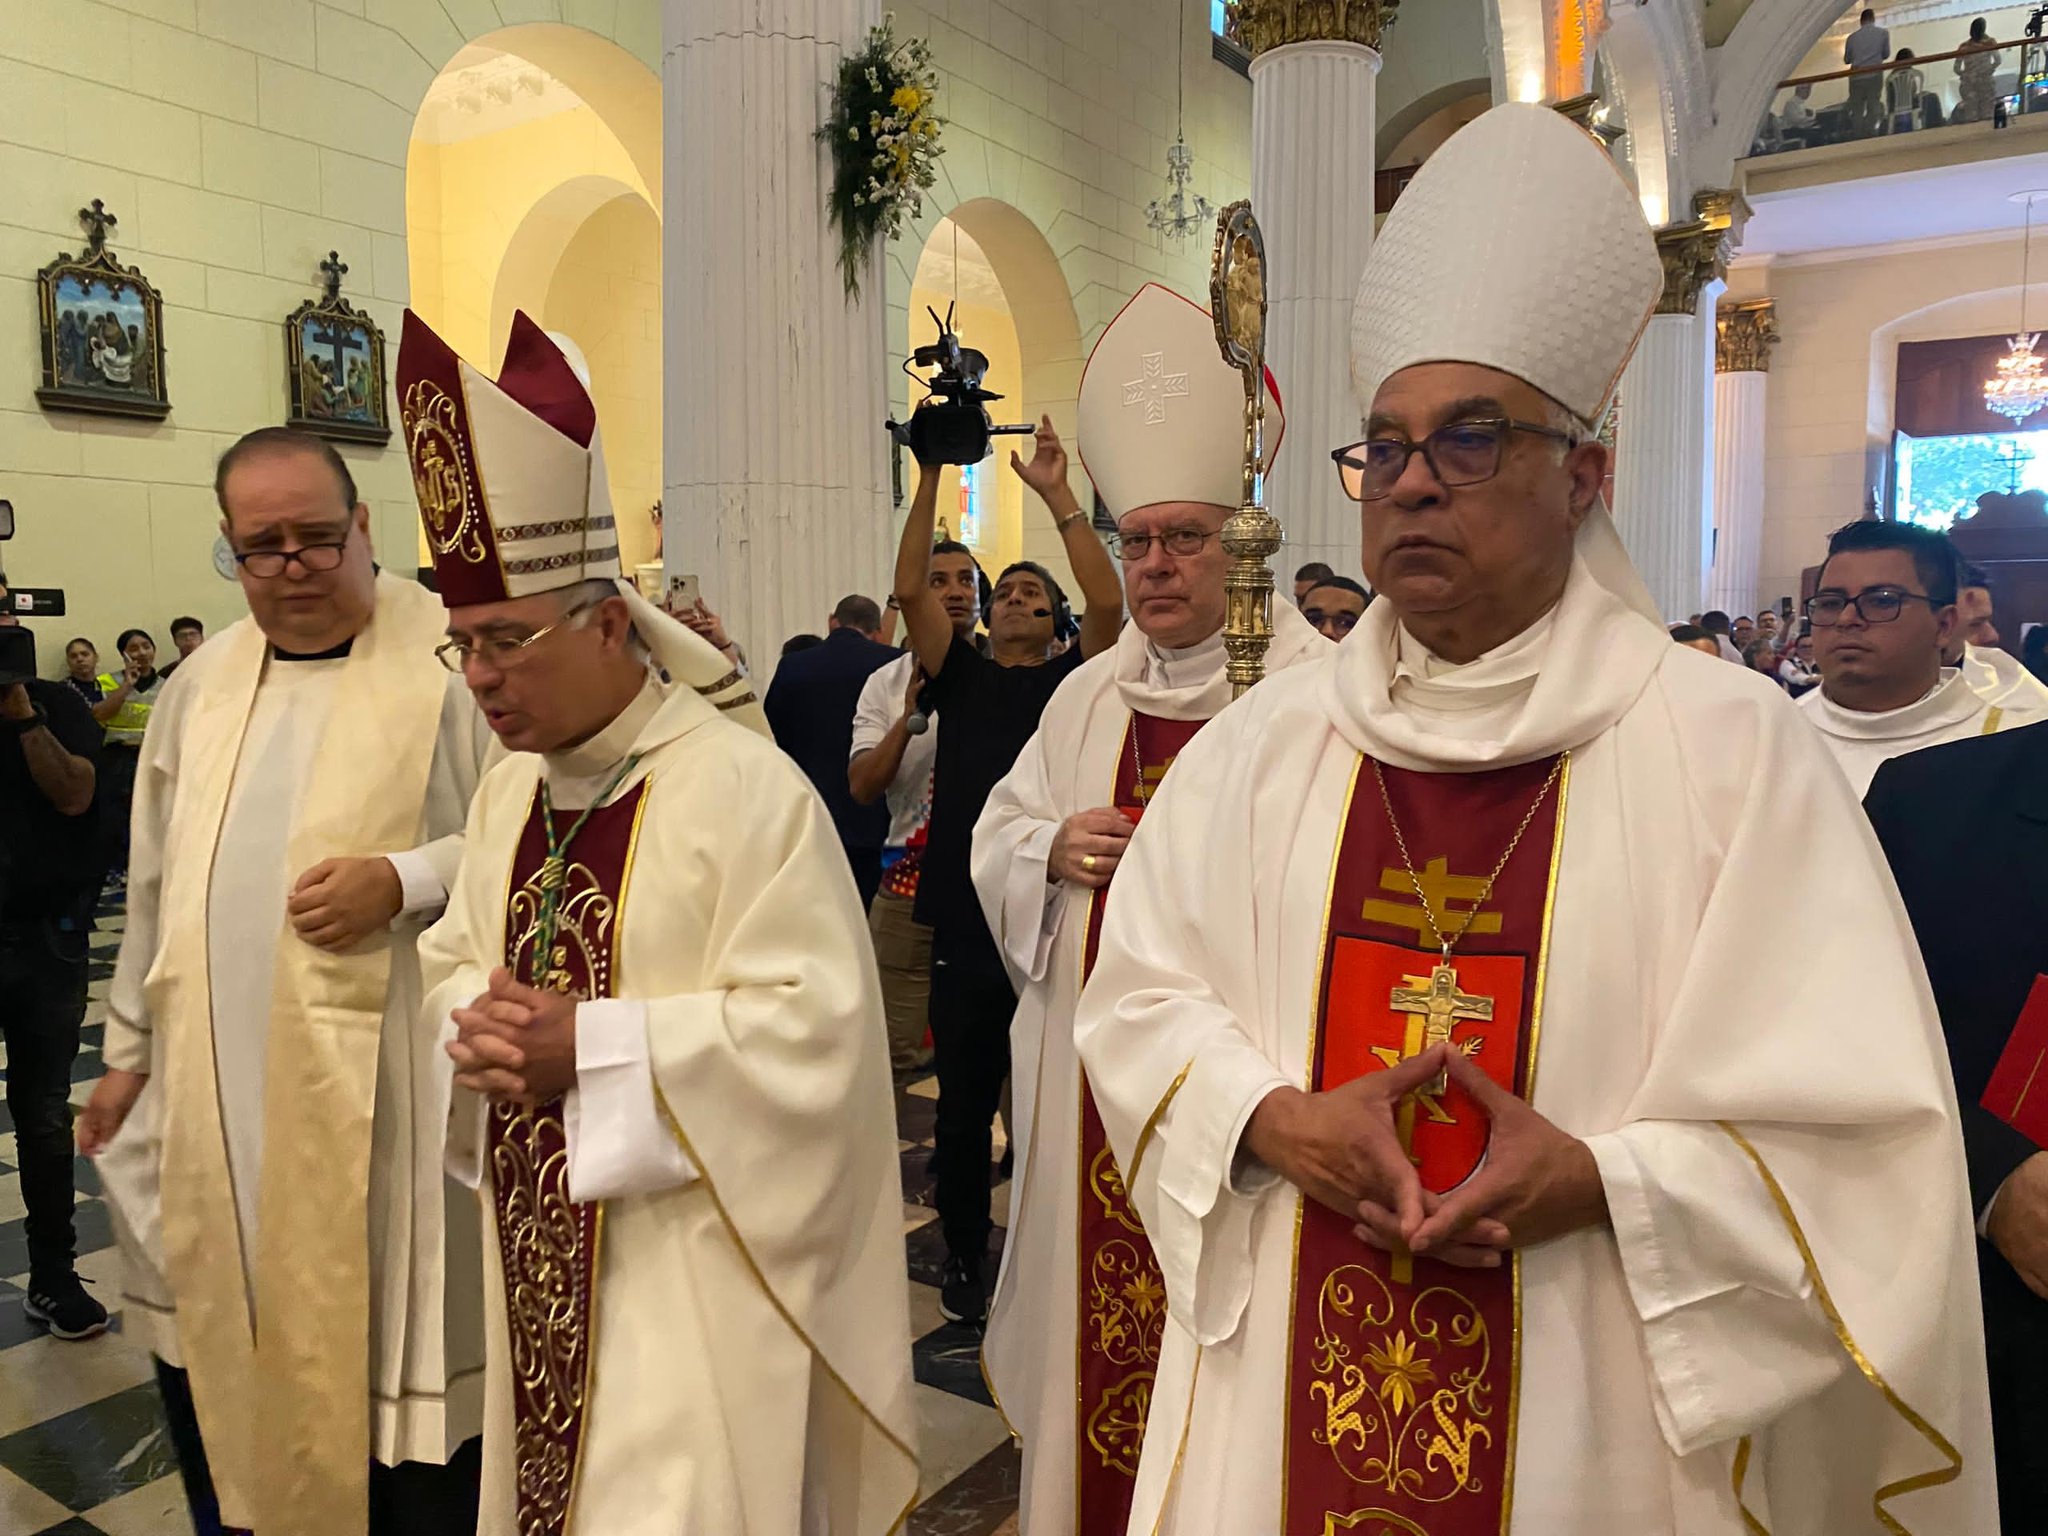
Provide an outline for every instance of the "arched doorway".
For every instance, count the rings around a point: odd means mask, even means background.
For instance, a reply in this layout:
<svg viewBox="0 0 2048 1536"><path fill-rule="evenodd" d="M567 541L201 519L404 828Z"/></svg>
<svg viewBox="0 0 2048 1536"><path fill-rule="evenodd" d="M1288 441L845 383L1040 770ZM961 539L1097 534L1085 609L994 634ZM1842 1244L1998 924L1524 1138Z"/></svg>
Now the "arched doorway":
<svg viewBox="0 0 2048 1536"><path fill-rule="evenodd" d="M1010 204L990 197L961 203L933 226L914 265L900 339L904 356L936 337L928 308L943 317L952 304L963 343L985 352L991 360L985 386L1005 396L990 411L999 423L1034 422L1049 414L1067 444L1078 493L1086 500L1075 439L1075 407L1084 354L1068 283L1050 246L1032 221ZM1007 464L1012 448L1031 454L1028 438L998 438L995 453L965 474L948 469L939 505L950 532L969 543L990 573L1020 558L1044 562L1064 583L1070 579L1059 537L1044 517L1026 505L1027 493Z"/></svg>
<svg viewBox="0 0 2048 1536"><path fill-rule="evenodd" d="M587 365L603 431L607 471L626 569L657 558L652 508L661 493L661 127L659 82L647 66L613 43L575 27L541 24L503 29L473 41L456 53L429 88L414 123L407 164L407 229L412 307L467 358L494 369L517 309L573 343Z"/></svg>

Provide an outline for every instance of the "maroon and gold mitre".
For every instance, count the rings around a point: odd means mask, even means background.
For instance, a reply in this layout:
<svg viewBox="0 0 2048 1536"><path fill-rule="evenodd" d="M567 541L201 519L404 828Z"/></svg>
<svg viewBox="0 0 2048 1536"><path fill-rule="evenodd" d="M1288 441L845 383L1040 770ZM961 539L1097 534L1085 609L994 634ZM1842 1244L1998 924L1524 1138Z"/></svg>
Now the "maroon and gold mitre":
<svg viewBox="0 0 2048 1536"><path fill-rule="evenodd" d="M515 311L500 376L494 382L461 358L410 309L405 314L397 371L401 419L415 490L442 600L449 609L510 599L620 575L619 548L593 403L567 357L529 316Z"/></svg>

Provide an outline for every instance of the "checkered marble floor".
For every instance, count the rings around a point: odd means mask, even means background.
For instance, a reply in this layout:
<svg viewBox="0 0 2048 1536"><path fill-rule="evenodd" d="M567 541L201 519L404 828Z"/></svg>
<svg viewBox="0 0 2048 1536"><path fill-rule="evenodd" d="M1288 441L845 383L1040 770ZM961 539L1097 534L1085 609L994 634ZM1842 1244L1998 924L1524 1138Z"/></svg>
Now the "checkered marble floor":
<svg viewBox="0 0 2048 1536"><path fill-rule="evenodd" d="M95 1341L68 1344L50 1337L21 1311L28 1266L12 1119L0 1104L0 1428L0 1532L7 1536L189 1536L190 1528L147 1353L122 1337L118 1261L96 1173L83 1159L78 1164L79 1271L114 1316L114 1330ZM990 1402L979 1368L979 1329L946 1323L939 1312L939 1275L944 1256L928 1173L937 1091L929 1077L898 1090L898 1120L923 1472L921 1504L908 1523L907 1536L1015 1536L1019 1460L1001 1418ZM98 914L92 954L90 999L71 1102L82 1106L100 1074L106 996L124 921L117 905ZM993 1196L999 1246L1007 1220L1009 1185L998 1182Z"/></svg>

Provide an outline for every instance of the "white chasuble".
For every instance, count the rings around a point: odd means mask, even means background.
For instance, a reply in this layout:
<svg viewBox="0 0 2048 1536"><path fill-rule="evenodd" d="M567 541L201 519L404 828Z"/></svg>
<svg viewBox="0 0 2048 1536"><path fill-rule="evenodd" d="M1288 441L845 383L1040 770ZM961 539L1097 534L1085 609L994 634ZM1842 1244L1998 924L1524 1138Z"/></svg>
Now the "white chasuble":
<svg viewBox="0 0 2048 1536"><path fill-rule="evenodd" d="M2004 706L1986 703L1960 671L1944 669L1936 686L1915 703L1896 710L1865 713L1844 708L1827 698L1824 685L1802 696L1796 703L1816 730L1858 797L1863 795L1883 762L1909 753L2033 722L2034 716L2008 712Z"/></svg>
<svg viewBox="0 0 2048 1536"><path fill-rule="evenodd" d="M441 1462L480 1426L482 1351L477 1228L460 1196L447 1218L440 1104L431 1091L436 1038L419 1030L416 938L456 873L466 812L491 740L467 693L430 656L445 619L437 602L414 583L382 575L374 615L343 659L278 661L251 620L232 626L179 671L152 721L138 773L127 927L110 999L106 1062L151 1079L100 1166L123 1236L128 1326L156 1353L188 1370L224 1518L231 1524L312 1534L361 1530L369 1460ZM388 932L336 956L304 944L285 920L290 885L322 858L388 855L399 873L407 907Z"/></svg>
<svg viewBox="0 0 2048 1536"><path fill-rule="evenodd" d="M2010 722L2007 729L2048 719L2048 687L2009 652L1999 647L1966 646L1960 670L1969 686L1986 704L2001 709Z"/></svg>
<svg viewBox="0 0 2048 1536"><path fill-rule="evenodd" d="M543 774L560 836L595 807L568 850L561 950L586 950L592 974L570 953L548 967L596 999L578 1005L576 1085L545 1113L540 1143L462 1088L450 1102L450 1169L479 1190L484 1222L488 1362L481 1531L490 1536L545 1532L573 1536L866 1536L894 1530L915 1494L917 1478L893 1101L874 959L846 863L821 802L784 755L685 688L663 695L654 686L592 742L550 758L514 757L486 778L471 813L467 858L445 917L423 940L427 1027L452 1031L449 1012L477 997L527 932L528 882L518 875L533 842ZM554 1148L557 1175L542 1186L566 1260L588 1277L588 1295L538 1321L508 1315L507 1287L532 1285L522 1233L501 1227L502 1179L527 1176L505 1150L514 1143ZM545 1400L574 1433L547 1432L532 1411Z"/></svg>
<svg viewBox="0 0 2048 1536"><path fill-rule="evenodd" d="M1137 1460L1164 1304L1148 1249L1118 1191L1114 1159L1096 1157L1101 1124L1084 1111L1081 1067L1073 1045L1073 1018L1097 893L1048 878L1052 838L1068 816L1116 803L1135 818L1163 780L1172 759L1166 746L1220 713L1231 702L1221 632L1187 651L1160 651L1132 623L1111 651L1090 661L1058 690L1013 770L996 786L975 829L971 860L978 896L1020 994L1011 1027L1014 1138L1019 1150L1011 1198L1011 1225L983 1344L984 1367L999 1405L1024 1447L1021 1521L1031 1536L1120 1535ZM1277 604L1269 673L1329 653L1333 646L1290 607ZM1082 1240L1082 1218L1093 1215L1104 1231L1096 1242Z"/></svg>
<svg viewBox="0 0 2048 1536"><path fill-rule="evenodd" d="M1383 603L1330 659L1271 679L1195 738L1152 804L1118 873L1097 965L1076 1016L1079 1053L1167 1282L1169 1317L1130 1529L1184 1536L1282 1531L1290 1424L1333 1441L1355 1432L1337 1403L1396 1406L1427 1382L1438 1342L1393 1332L1350 1355L1357 1391L1333 1402L1296 1373L1294 1267L1301 1196L1240 1152L1244 1124L1269 1090L1307 1084L1342 818L1380 811L1367 754L1393 769L1448 777L1436 798L1457 799L1456 776L1570 756L1530 1063L1534 1107L1594 1152L1612 1221L1519 1252L1517 1377L1491 1428L1509 1434L1508 1530L1627 1532L1634 1536L1827 1536L1898 1529L1930 1536L1996 1529L1980 1314L1956 1107L1938 1024L1910 930L1869 828L1814 736L1769 683L1676 646L1577 564L1536 656L1507 647L1462 669L1423 664ZM1821 948L1774 919L1779 897L1828 914L1837 941ZM1416 864L1433 880L1431 832L1421 821L1408 832ZM1399 870L1375 901L1401 901ZM1486 701L1466 709L1466 672Z"/></svg>

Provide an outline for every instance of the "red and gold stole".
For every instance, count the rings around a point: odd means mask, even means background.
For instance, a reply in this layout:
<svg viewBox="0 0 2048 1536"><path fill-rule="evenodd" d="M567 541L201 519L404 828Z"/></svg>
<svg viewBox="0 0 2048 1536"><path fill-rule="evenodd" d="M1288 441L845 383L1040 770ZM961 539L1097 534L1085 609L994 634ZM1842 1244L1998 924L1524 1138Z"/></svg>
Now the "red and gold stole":
<svg viewBox="0 0 2048 1536"><path fill-rule="evenodd" d="M1362 1532L1433 1536L1503 1536L1510 1518L1519 1381L1519 1259L1494 1270L1461 1269L1427 1258L1387 1255L1357 1240L1350 1221L1305 1198L1297 1234L1286 1415L1282 1536ZM1360 760L1334 865L1323 953L1311 1089L1323 1091L1394 1064L1446 1036L1497 1083L1526 1098L1533 1082L1551 893L1563 821L1564 783L1545 801L1453 956L1455 979L1439 974L1440 956L1367 762ZM1384 768L1388 791L1437 924L1455 935L1556 765L1554 759L1485 773L1427 774ZM1490 1133L1485 1115L1456 1086L1412 1100L1413 1152L1424 1186L1441 1194L1464 1182L1481 1163Z"/></svg>
<svg viewBox="0 0 2048 1536"><path fill-rule="evenodd" d="M567 1528L582 1440L592 1354L601 1206L569 1199L567 1140L560 1097L533 1108L494 1101L489 1116L487 1137L510 1348L516 1428L518 1530L525 1536L558 1536ZM505 963L515 979L589 1000L611 997L617 958L620 914L628 884L647 785L645 779L610 804L593 810L570 846L551 955L536 954L547 848L538 789L514 859L507 907ZM569 834L580 812L555 812L557 838Z"/></svg>
<svg viewBox="0 0 2048 1536"><path fill-rule="evenodd" d="M1076 1536L1121 1536L1127 1525L1165 1321L1165 1288L1158 1264L1127 1194L1084 1072L1082 1076L1079 1150ZM1165 719L1134 712L1120 747L1111 803L1136 823L1176 757L1206 721ZM1084 943L1082 983L1094 968L1110 887L1094 892Z"/></svg>

